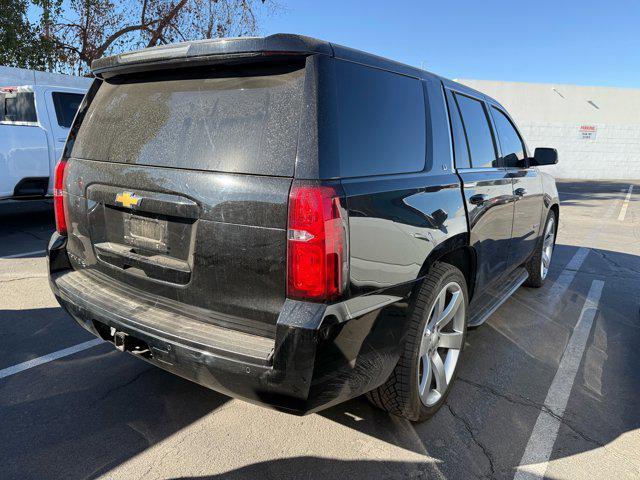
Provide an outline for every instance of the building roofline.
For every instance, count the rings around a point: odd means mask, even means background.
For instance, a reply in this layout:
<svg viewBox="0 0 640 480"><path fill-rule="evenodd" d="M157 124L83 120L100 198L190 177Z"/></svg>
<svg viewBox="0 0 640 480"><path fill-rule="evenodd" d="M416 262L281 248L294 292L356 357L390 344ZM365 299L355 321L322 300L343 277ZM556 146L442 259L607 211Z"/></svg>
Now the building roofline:
<svg viewBox="0 0 640 480"><path fill-rule="evenodd" d="M557 87L583 88L586 89L600 89L623 90L627 90L638 91L640 88L628 87L593 85L585 85L565 83L545 82L529 82L505 80L486 79L470 78L457 78L453 81L460 83L468 81L477 82L486 82L506 84L527 85L545 86L550 88Z"/></svg>

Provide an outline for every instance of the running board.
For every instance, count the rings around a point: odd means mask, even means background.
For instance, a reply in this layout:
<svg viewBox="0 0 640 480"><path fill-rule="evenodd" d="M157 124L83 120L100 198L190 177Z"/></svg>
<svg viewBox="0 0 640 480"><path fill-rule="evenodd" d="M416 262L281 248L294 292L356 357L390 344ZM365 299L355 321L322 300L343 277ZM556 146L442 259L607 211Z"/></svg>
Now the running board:
<svg viewBox="0 0 640 480"><path fill-rule="evenodd" d="M525 282L528 277L528 273L525 268L519 267L512 272L502 281L497 285L491 287L485 292L478 297L473 299L470 305L470 317L468 323L468 327L477 327L481 325Z"/></svg>

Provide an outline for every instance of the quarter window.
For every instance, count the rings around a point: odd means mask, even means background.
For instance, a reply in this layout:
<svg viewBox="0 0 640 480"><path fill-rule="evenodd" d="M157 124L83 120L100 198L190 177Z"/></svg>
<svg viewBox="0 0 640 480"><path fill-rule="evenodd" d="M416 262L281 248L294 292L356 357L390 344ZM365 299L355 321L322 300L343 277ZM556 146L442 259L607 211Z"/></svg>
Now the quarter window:
<svg viewBox="0 0 640 480"><path fill-rule="evenodd" d="M458 108L451 92L447 90L447 99L451 122L451 126L453 138L453 143L456 168L469 168L471 167L468 147L465 135Z"/></svg>
<svg viewBox="0 0 640 480"><path fill-rule="evenodd" d="M425 167L426 151L426 127L424 90L418 79L397 74L344 61L336 61L337 87L337 100L339 135L338 142L341 176L347 177L414 172L422 171Z"/></svg>
<svg viewBox="0 0 640 480"><path fill-rule="evenodd" d="M462 120L468 143L472 167L475 168L498 167L499 163L497 159L491 131L486 111L482 102L464 95L458 94L454 94L455 98L461 114Z"/></svg>
<svg viewBox="0 0 640 480"><path fill-rule="evenodd" d="M492 107L493 116L500 145L502 154L502 160L505 166L516 166L518 161L524 159L525 155L524 145L522 140L517 131L507 116L503 112L496 108Z"/></svg>
<svg viewBox="0 0 640 480"><path fill-rule="evenodd" d="M64 128L70 128L73 120L83 98L83 94L78 94L62 92L53 92L52 96L58 125Z"/></svg>

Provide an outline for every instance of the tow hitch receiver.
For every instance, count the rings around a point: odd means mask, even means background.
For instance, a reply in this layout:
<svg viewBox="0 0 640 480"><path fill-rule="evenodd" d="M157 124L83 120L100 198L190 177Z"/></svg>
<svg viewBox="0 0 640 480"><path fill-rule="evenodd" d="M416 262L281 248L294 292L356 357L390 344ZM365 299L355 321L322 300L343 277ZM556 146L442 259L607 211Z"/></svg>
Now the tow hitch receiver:
<svg viewBox="0 0 640 480"><path fill-rule="evenodd" d="M113 336L114 340L115 347L119 350L123 352L125 351L125 345L126 337L127 335L123 332L115 332Z"/></svg>
<svg viewBox="0 0 640 480"><path fill-rule="evenodd" d="M146 343L121 331L116 331L115 328L111 327L110 332L115 346L119 351L126 352L145 357L151 357L150 349Z"/></svg>

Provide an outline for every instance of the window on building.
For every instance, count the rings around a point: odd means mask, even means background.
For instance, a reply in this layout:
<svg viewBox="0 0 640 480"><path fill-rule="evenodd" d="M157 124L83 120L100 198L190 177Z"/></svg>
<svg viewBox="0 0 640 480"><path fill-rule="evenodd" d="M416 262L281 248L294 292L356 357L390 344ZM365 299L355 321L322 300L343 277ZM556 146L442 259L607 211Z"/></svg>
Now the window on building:
<svg viewBox="0 0 640 480"><path fill-rule="evenodd" d="M455 98L461 114L463 126L466 134L471 160L472 168L498 167L499 163L496 154L495 148L487 114L483 102L461 94L455 94Z"/></svg>

